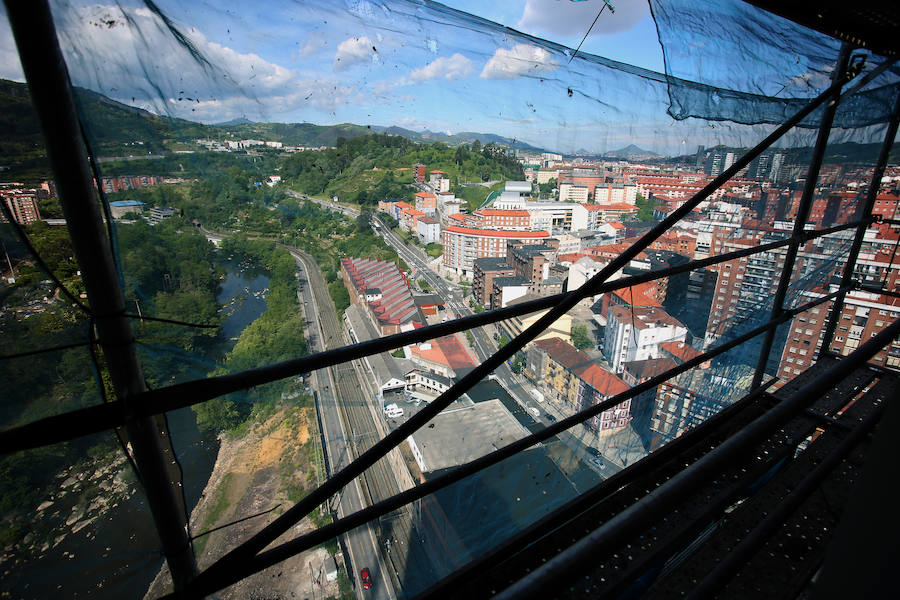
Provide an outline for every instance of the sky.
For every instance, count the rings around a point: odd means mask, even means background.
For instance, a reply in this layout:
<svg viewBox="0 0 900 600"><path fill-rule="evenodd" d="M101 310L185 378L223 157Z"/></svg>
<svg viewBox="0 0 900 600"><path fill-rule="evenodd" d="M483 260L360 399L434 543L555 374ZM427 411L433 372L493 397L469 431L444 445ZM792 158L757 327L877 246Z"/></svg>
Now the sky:
<svg viewBox="0 0 900 600"><path fill-rule="evenodd" d="M149 5L133 0L109 4L97 3L57 1L52 5L60 41L73 82L129 105L209 124L240 118L263 121L397 125L418 131L494 133L557 152L604 152L633 144L658 153L679 154L719 143L738 145L758 140L757 132L734 126L669 118L670 91L653 73L665 70L656 27L646 1L613 0L614 12L597 0L447 0L446 5L410 0L317 0L241 2L224 8L207 3L160 1ZM778 48L767 60L773 67L771 75L724 68L710 59L694 64L690 49L702 46L705 23L698 23L679 67L679 76L708 75L729 86L768 86L763 93L778 89L797 56L790 47L783 54L792 64L779 64ZM22 81L23 77L4 12L0 25L0 77ZM796 76L802 85L823 79L823 71L798 62ZM707 11L719 10L715 0L668 0L666 6L709 4ZM596 21L577 56L573 53L596 17ZM724 48L733 55L745 53L742 48Z"/></svg>

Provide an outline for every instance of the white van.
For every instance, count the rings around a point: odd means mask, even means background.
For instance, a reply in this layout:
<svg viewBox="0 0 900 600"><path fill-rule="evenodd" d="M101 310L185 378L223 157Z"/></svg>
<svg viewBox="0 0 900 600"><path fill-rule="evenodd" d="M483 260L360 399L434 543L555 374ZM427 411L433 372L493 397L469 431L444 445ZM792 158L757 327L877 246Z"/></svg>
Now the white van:
<svg viewBox="0 0 900 600"><path fill-rule="evenodd" d="M384 406L384 413L386 417L391 418L396 418L402 416L404 412L396 403L392 403Z"/></svg>

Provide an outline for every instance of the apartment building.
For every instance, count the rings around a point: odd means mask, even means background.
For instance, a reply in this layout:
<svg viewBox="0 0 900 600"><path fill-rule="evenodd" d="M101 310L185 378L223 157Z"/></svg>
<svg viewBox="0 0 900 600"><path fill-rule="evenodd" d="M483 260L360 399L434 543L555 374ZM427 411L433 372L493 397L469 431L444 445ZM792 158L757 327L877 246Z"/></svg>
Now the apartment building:
<svg viewBox="0 0 900 600"><path fill-rule="evenodd" d="M479 258L494 257L506 257L507 251L507 243L511 240L520 240L526 244L540 243L550 236L546 231L514 231L499 229L479 229L452 225L445 228L442 233L443 243L443 266L461 276L471 278L474 274L474 261Z"/></svg>

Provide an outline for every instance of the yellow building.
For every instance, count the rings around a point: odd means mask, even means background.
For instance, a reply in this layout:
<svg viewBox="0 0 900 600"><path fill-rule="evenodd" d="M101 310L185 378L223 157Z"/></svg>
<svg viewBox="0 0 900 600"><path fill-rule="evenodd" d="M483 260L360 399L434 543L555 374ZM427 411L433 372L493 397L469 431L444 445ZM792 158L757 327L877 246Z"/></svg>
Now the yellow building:
<svg viewBox="0 0 900 600"><path fill-rule="evenodd" d="M528 328L546 314L549 310L544 310L513 318L497 323L508 338L512 339L522 331ZM568 314L564 314L540 334L534 341L552 338L559 338L566 342L571 344L572 317ZM540 297L529 293L508 303L507 306L513 306L517 304L539 298Z"/></svg>

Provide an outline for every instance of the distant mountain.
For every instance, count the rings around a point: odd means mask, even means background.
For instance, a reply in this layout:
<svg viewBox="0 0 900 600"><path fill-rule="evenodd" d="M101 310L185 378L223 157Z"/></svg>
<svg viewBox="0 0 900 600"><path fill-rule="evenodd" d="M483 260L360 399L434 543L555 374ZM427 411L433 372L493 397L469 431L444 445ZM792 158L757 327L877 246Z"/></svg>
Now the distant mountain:
<svg viewBox="0 0 900 600"><path fill-rule="evenodd" d="M233 125L221 125L220 129L238 139L262 139L268 141L278 141L289 145L312 146L335 146L338 138L342 137L348 139L373 133L372 130L364 126L348 123L333 125L317 125L310 123L261 123L247 122Z"/></svg>
<svg viewBox="0 0 900 600"><path fill-rule="evenodd" d="M463 144L470 144L477 140L482 144L493 143L499 144L513 148L537 152L541 152L546 150L531 145L521 141L490 133L462 132L455 134L449 134L427 130L415 131L396 126L385 127L381 126L373 126L372 129L383 133L401 136L411 140L426 143L440 142L452 146L457 146Z"/></svg>
<svg viewBox="0 0 900 600"><path fill-rule="evenodd" d="M214 126L219 127L224 127L237 125L252 124L252 121L244 117L240 117L226 121L213 124Z"/></svg>
<svg viewBox="0 0 900 600"><path fill-rule="evenodd" d="M164 149L164 140L184 140L216 136L217 132L215 127L175 117L160 116L143 109L129 106L87 89L75 87L74 90L76 103L85 121L85 125L94 142L98 146L97 151L102 154L104 146L117 146L139 142L150 151Z"/></svg>
<svg viewBox="0 0 900 600"><path fill-rule="evenodd" d="M655 157L660 155L650 151L644 150L633 144L631 144L619 150L610 151L603 153L603 156L619 158L652 157Z"/></svg>

